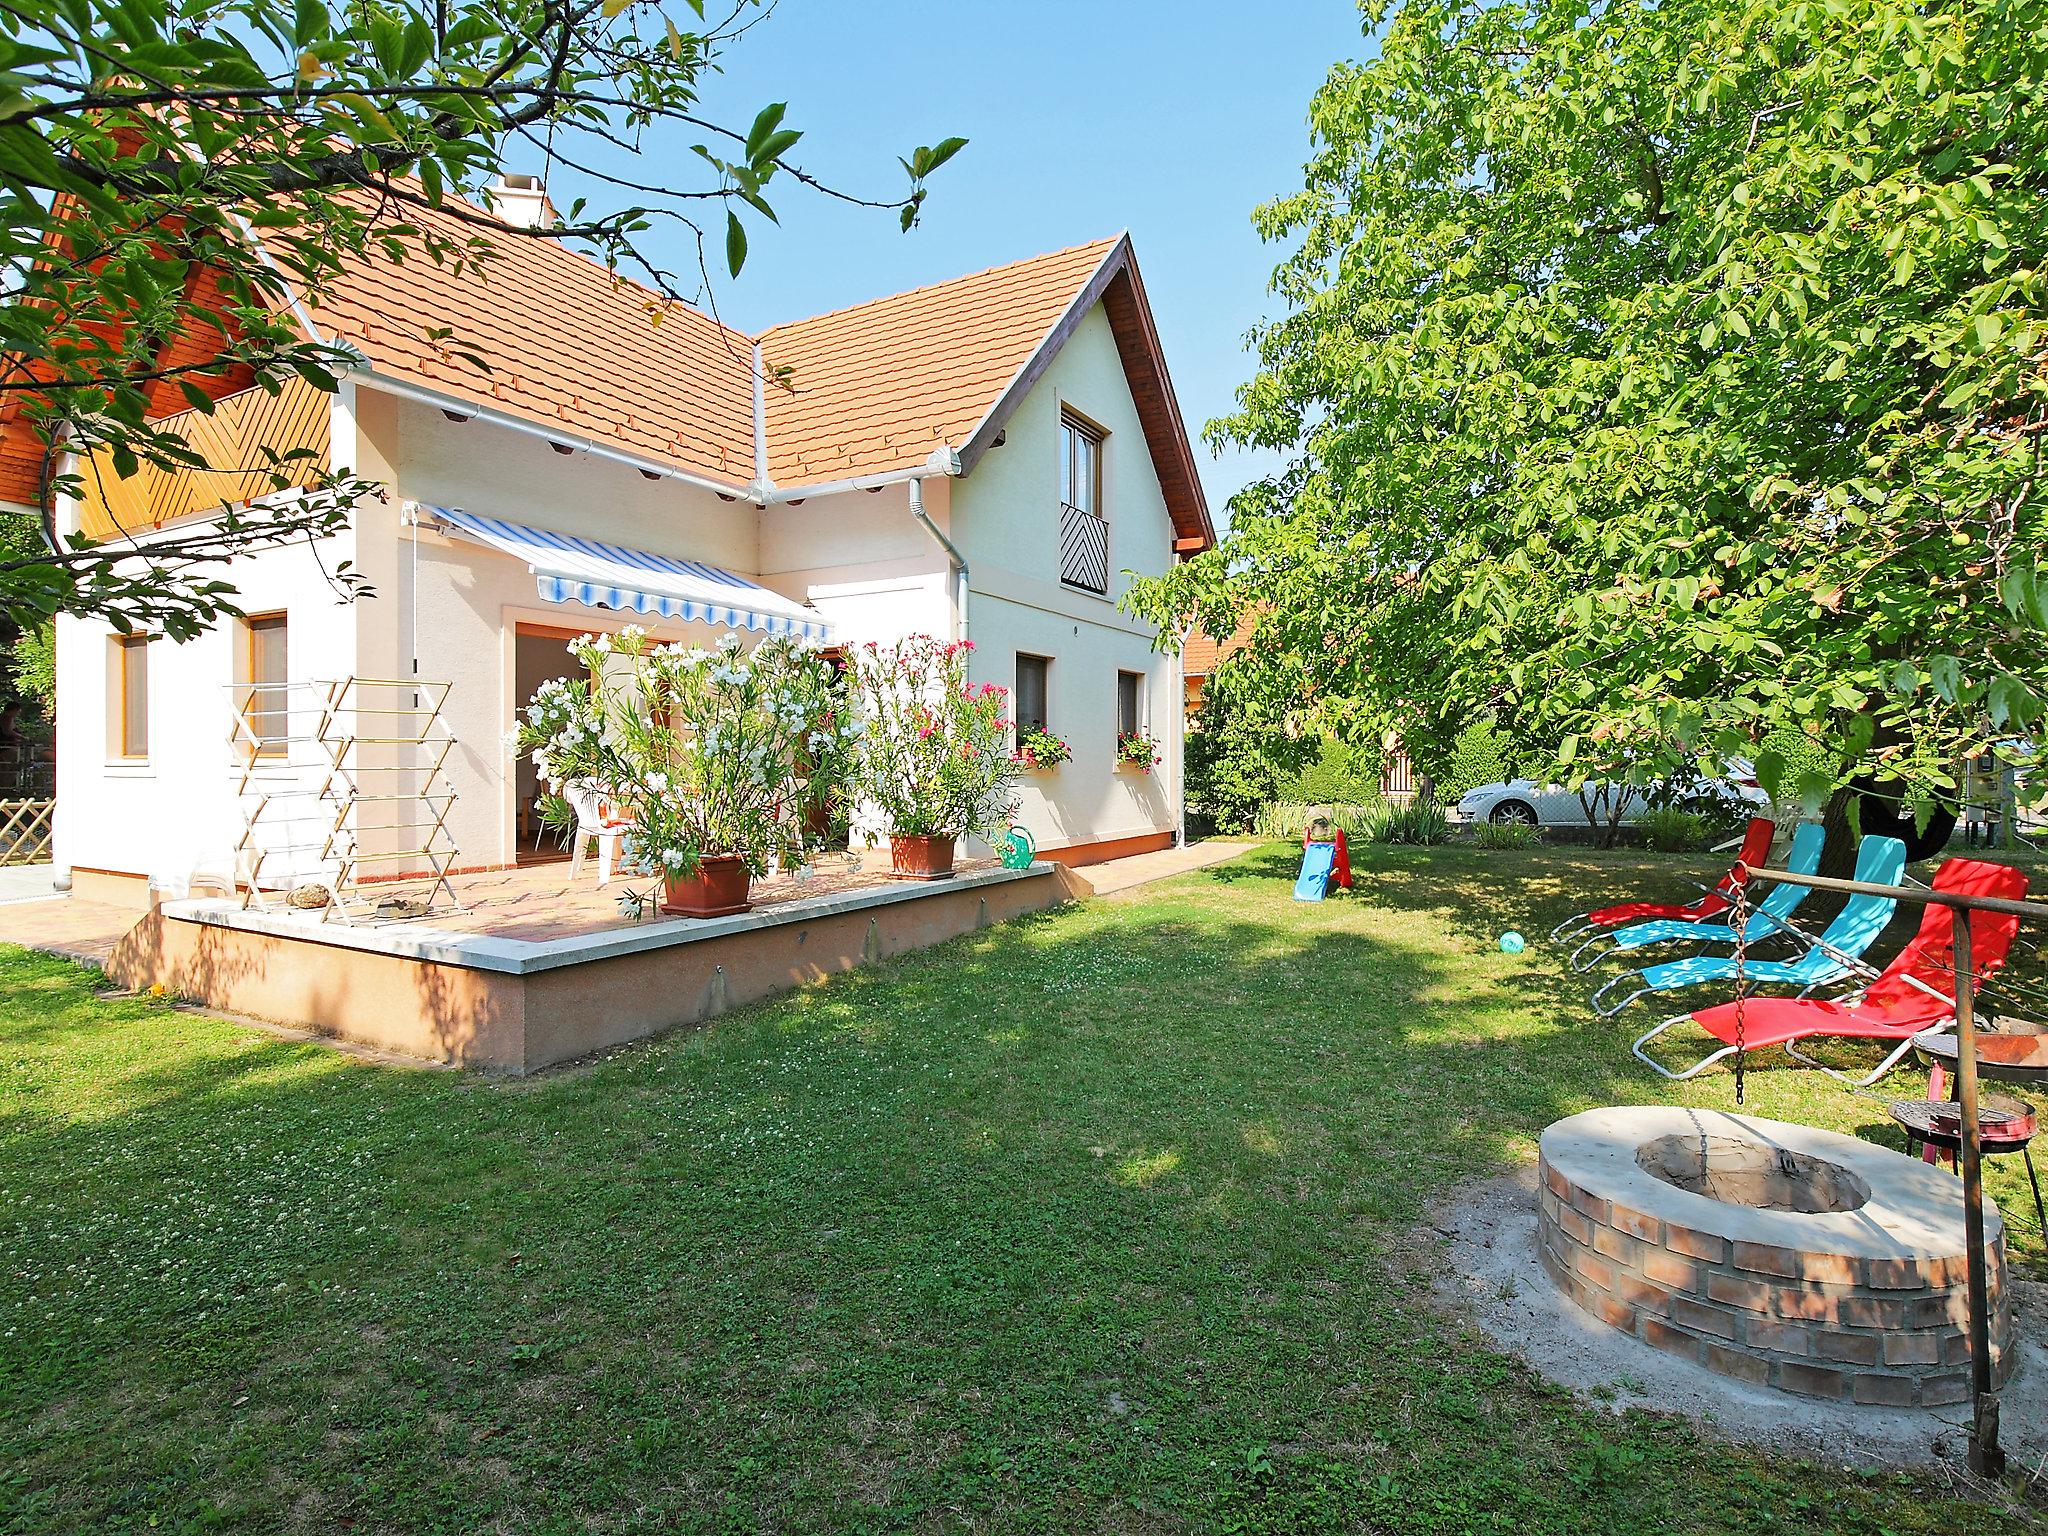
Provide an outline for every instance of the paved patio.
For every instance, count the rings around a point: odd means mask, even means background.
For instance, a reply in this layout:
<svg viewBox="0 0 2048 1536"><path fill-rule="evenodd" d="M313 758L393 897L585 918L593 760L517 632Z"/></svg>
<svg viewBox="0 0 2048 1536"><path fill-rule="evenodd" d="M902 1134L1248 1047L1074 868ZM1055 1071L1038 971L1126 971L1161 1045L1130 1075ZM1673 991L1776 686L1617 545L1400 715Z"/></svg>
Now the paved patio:
<svg viewBox="0 0 2048 1536"><path fill-rule="evenodd" d="M1225 862L1259 845L1256 839L1211 838L1197 843L1124 858L1082 868L1077 872L1093 889L1096 895L1107 895L1179 874Z"/></svg>
<svg viewBox="0 0 2048 1536"><path fill-rule="evenodd" d="M0 942L38 949L91 964L103 964L141 914L130 908L84 901L53 891L51 865L0 868Z"/></svg>
<svg viewBox="0 0 2048 1536"><path fill-rule="evenodd" d="M51 885L55 873L53 865L45 864L0 866L0 904L22 901L47 899L58 894Z"/></svg>
<svg viewBox="0 0 2048 1536"><path fill-rule="evenodd" d="M617 902L628 891L643 895L648 919L656 918L661 884L647 875L615 875L603 889L597 887L593 863L587 864L581 879L571 883L568 861L554 861L505 870L455 876L451 881L467 911L437 913L428 920L435 928L531 942L578 937L618 928L623 920ZM887 851L868 851L855 862L840 854L822 856L807 876L785 873L753 881L749 895L757 912L796 900L899 884L890 877ZM995 867L995 860L960 862L962 874ZM408 883L407 892L420 889Z"/></svg>

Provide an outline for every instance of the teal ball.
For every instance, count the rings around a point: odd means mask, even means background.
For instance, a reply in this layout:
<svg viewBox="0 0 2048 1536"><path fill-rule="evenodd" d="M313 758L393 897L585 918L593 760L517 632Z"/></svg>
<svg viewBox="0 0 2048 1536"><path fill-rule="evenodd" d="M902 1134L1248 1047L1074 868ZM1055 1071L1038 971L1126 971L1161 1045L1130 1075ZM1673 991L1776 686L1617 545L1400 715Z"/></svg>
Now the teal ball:
<svg viewBox="0 0 2048 1536"><path fill-rule="evenodd" d="M1501 936L1499 946L1502 952L1510 955L1522 953L1527 945L1523 935L1515 931L1508 931Z"/></svg>

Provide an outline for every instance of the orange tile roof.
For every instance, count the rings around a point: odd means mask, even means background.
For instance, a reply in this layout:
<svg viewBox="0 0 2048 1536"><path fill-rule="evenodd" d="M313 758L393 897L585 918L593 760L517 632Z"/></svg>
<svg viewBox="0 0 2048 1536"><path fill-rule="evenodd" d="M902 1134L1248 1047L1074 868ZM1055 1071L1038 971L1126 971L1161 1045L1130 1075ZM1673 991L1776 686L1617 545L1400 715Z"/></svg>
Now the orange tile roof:
<svg viewBox="0 0 2048 1536"><path fill-rule="evenodd" d="M1182 652L1182 673L1189 677L1205 677L1212 675L1218 662L1249 644L1258 613L1249 609L1241 618L1234 632L1220 642L1211 638L1207 631L1198 627L1188 638Z"/></svg>
<svg viewBox="0 0 2048 1536"><path fill-rule="evenodd" d="M498 236L483 263L435 262L419 236L408 240L403 261L354 261L307 309L319 335L360 348L378 375L621 449L742 493L765 486L782 494L849 478L916 469L942 444L958 450L968 472L1064 339L1066 323L1100 301L1110 321L1183 550L1214 542L1206 506L1127 238L1104 239L773 328L761 333L764 455L756 447L754 338L649 290L552 239ZM0 430L0 490L28 500L34 445ZM476 226L451 212L419 209L415 220L432 234L461 245L476 234Z"/></svg>
<svg viewBox="0 0 2048 1536"><path fill-rule="evenodd" d="M762 333L768 449L767 477L780 484L801 485L914 467L941 445L962 445L1037 351L1118 243L1109 238L776 327Z"/></svg>
<svg viewBox="0 0 2048 1536"><path fill-rule="evenodd" d="M528 421L618 443L622 448L737 487L754 479L751 338L685 305L673 304L554 240L497 235L487 261L466 267L434 262L414 239L399 264L380 260L353 264L311 314L323 335L351 342L368 355L377 371L497 408ZM477 230L445 212L419 210L418 223L445 238L466 242ZM476 353L490 366L484 374L456 353ZM429 333L442 327L452 334L437 343Z"/></svg>

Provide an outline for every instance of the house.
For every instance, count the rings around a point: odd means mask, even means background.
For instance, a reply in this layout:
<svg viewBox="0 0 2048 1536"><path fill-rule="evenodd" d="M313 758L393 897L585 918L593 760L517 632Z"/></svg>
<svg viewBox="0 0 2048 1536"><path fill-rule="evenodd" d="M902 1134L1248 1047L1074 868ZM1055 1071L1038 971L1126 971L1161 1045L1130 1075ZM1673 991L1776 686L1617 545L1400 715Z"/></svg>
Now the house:
<svg viewBox="0 0 2048 1536"><path fill-rule="evenodd" d="M974 678L1014 689L1017 715L1066 737L1072 761L1021 781L1021 821L1049 856L1078 864L1171 844L1181 792L1181 678L1152 629L1117 606L1129 580L1213 544L1213 530L1129 237L1082 245L748 335L654 295L551 240L509 239L485 269L460 272L424 258L361 263L322 302L295 307L308 334L353 348L361 360L333 395L294 383L273 397L243 381L190 427L221 473L92 477L85 500L55 509L61 528L139 541L265 488L233 473L250 444L314 449L318 461L382 483L321 548L276 548L236 559L231 576L248 617L178 646L70 618L60 621L57 858L83 888L111 894L229 860L249 810L248 760L302 786L323 772L309 685L352 678L445 683L447 830L462 869L505 867L534 852L532 772L508 742L517 710L543 679L570 671L565 638L638 624L665 640L801 629L839 647L924 632L972 639ZM1117 771L1117 736L1150 731L1164 759L1151 775ZM18 443L0 442L0 501L33 501ZM372 593L342 603L326 575L346 559ZM252 731L247 706L264 695L297 700Z"/></svg>
<svg viewBox="0 0 2048 1536"><path fill-rule="evenodd" d="M1181 652L1181 667L1183 678L1183 716L1187 728L1198 728L1198 716L1205 692L1218 664L1226 657L1243 648L1249 641L1256 614L1248 611L1240 620L1233 633L1219 642L1198 625L1189 633Z"/></svg>

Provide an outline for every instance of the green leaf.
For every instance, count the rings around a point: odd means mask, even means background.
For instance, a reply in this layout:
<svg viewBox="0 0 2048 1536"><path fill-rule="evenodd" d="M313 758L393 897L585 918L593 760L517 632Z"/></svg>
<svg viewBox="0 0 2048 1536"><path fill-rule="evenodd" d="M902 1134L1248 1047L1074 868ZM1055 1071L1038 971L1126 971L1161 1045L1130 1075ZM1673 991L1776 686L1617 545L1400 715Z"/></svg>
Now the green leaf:
<svg viewBox="0 0 2048 1536"><path fill-rule="evenodd" d="M746 142L747 157L749 161L758 161L763 158L762 149L776 132L787 109L787 103L775 102L761 109L747 135Z"/></svg>
<svg viewBox="0 0 2048 1536"><path fill-rule="evenodd" d="M747 239L745 231L736 214L728 209L726 235L726 254L730 275L737 276L745 263L747 252Z"/></svg>
<svg viewBox="0 0 2048 1536"><path fill-rule="evenodd" d="M297 0L294 14L293 41L296 48L303 49L327 37L329 30L329 14L322 0Z"/></svg>
<svg viewBox="0 0 2048 1536"><path fill-rule="evenodd" d="M2039 717L2042 711L2041 703L2022 681L2008 673L2001 672L1992 677L1987 692L1987 704L1994 726L2023 728Z"/></svg>

